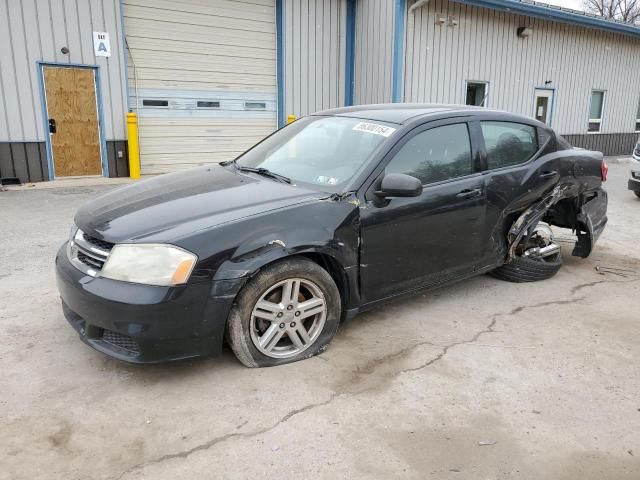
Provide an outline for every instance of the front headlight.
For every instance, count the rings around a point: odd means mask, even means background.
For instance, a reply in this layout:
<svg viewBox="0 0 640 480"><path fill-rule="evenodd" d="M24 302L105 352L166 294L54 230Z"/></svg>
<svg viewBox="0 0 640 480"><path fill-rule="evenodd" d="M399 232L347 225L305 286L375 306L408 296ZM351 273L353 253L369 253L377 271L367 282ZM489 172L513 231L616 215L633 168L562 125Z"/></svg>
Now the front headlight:
<svg viewBox="0 0 640 480"><path fill-rule="evenodd" d="M185 250L171 245L153 244L117 244L112 249L99 275L111 279L136 283L161 286L168 286L186 283L197 260L197 256Z"/></svg>

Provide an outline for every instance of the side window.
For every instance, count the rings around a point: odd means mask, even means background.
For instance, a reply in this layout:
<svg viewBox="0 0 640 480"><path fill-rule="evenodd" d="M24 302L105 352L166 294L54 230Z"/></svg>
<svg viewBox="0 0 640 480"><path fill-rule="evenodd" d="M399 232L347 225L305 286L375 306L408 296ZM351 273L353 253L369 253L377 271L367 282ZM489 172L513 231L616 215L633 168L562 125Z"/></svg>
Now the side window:
<svg viewBox="0 0 640 480"><path fill-rule="evenodd" d="M424 184L432 183L467 175L473 173L472 159L469 135L466 123L437 127L417 134L405 143L385 168L385 173L402 173L416 177Z"/></svg>
<svg viewBox="0 0 640 480"><path fill-rule="evenodd" d="M487 151L488 168L493 169L521 164L530 159L538 149L538 144L536 132L536 128L528 125L516 123L506 122L485 121L480 123Z"/></svg>

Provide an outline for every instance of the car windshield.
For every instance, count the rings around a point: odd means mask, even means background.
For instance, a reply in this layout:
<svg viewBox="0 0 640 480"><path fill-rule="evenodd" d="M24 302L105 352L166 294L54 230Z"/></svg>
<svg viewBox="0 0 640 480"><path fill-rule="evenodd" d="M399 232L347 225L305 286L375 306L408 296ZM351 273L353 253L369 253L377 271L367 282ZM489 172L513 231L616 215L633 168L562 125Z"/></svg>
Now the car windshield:
<svg viewBox="0 0 640 480"><path fill-rule="evenodd" d="M289 178L294 183L303 183L312 185L326 191L339 191L368 160L374 150L397 129L388 124L345 117L322 117L312 116L300 119L275 133L237 159L236 163L239 167L264 168L272 172Z"/></svg>

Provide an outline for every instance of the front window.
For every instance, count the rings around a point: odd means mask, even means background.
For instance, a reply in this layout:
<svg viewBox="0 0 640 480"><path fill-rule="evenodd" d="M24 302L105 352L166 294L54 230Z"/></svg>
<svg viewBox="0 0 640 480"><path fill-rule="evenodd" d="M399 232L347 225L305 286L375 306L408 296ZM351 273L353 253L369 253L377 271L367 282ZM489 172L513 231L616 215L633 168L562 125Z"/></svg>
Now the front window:
<svg viewBox="0 0 640 480"><path fill-rule="evenodd" d="M385 174L394 173L401 173L416 177L421 181L423 185L444 181L472 174L473 166L469 133L465 123L438 127L418 133L407 141L389 163L385 170Z"/></svg>
<svg viewBox="0 0 640 480"><path fill-rule="evenodd" d="M237 164L244 167L265 168L277 174L288 177L295 183L304 183L319 187L323 190L338 191L364 166L376 149L396 130L395 126L382 122L343 117L319 117L309 116L296 121L275 133L237 159Z"/></svg>
<svg viewBox="0 0 640 480"><path fill-rule="evenodd" d="M603 112L604 100L604 91L593 90L592 92L589 115L588 132L600 132L601 128L602 116Z"/></svg>

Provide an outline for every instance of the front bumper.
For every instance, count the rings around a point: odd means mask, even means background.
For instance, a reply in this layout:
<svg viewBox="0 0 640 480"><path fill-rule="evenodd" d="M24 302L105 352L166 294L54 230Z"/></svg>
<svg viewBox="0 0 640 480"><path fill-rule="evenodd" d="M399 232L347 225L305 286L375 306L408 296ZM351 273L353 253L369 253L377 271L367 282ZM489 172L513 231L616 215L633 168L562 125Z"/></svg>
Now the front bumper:
<svg viewBox="0 0 640 480"><path fill-rule="evenodd" d="M164 287L134 284L86 275L71 264L66 253L66 245L62 245L56 257L56 273L58 288L61 296L64 315L83 341L95 349L115 358L132 363L154 363L215 354L221 351L226 320L238 287L238 281L207 282L170 287Z"/></svg>

